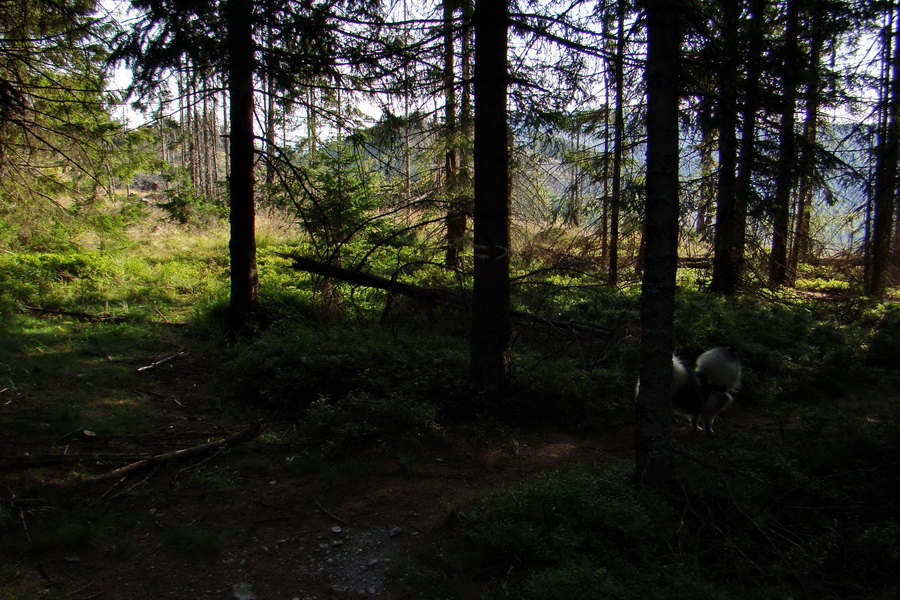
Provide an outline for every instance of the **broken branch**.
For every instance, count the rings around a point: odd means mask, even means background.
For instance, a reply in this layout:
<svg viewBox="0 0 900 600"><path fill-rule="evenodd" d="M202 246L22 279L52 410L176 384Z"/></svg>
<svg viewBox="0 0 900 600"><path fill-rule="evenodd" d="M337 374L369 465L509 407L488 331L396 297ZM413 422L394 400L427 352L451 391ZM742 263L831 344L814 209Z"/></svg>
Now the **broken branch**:
<svg viewBox="0 0 900 600"><path fill-rule="evenodd" d="M140 470L164 463L200 456L222 447L233 446L247 441L257 436L262 428L262 421L258 420L250 424L244 429L225 438L204 444L158 455L132 463L107 473L96 476L88 480L91 483L98 483L123 477Z"/></svg>
<svg viewBox="0 0 900 600"><path fill-rule="evenodd" d="M26 306L24 308L31 312L71 317L82 320L98 322L107 321L125 321L127 317L120 315L95 314L83 312L77 312L55 309L51 309L42 307Z"/></svg>
<svg viewBox="0 0 900 600"><path fill-rule="evenodd" d="M187 354L184 350L173 355L169 356L145 366L137 368L134 372L138 373L145 372L157 368L162 365L172 361L178 358Z"/></svg>

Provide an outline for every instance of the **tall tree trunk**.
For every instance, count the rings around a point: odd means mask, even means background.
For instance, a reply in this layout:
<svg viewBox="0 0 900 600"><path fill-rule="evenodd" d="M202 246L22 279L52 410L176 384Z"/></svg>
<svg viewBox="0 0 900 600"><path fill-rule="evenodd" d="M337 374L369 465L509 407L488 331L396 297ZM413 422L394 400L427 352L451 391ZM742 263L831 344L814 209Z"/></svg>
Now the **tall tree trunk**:
<svg viewBox="0 0 900 600"><path fill-rule="evenodd" d="M791 245L788 264L788 284L795 285L801 260L808 260L810 251L810 235L812 202L815 186L815 151L818 129L818 116L820 100L820 64L822 49L822 37L818 30L818 22L815 16L811 26L813 38L810 47L809 81L806 87L806 113L803 126L803 146L800 153L799 181L795 214L793 241Z"/></svg>
<svg viewBox="0 0 900 600"><path fill-rule="evenodd" d="M886 116L884 130L881 134L876 167L871 236L869 243L870 251L870 259L867 264L866 283L866 294L880 298L886 293L890 270L890 255L894 213L894 195L897 191L898 163L900 156L900 4L895 4L890 35L885 35L885 60L890 61L887 101L885 106Z"/></svg>
<svg viewBox="0 0 900 600"><path fill-rule="evenodd" d="M318 149L318 122L316 110L317 110L317 100L314 87L310 86L307 90L306 99L306 110L307 148L307 152L311 154L315 153Z"/></svg>
<svg viewBox="0 0 900 600"><path fill-rule="evenodd" d="M230 117L230 108L229 93L223 94L222 111L222 135L223 151L225 159L224 168L226 181L230 181L231 177L231 133L229 130L231 120ZM223 77L223 86L227 91L228 85L228 76L226 73Z"/></svg>
<svg viewBox="0 0 900 600"><path fill-rule="evenodd" d="M166 126L166 119L164 118L167 101L160 95L160 105L157 112L158 127L160 139L160 152L161 158L164 163L169 162L169 153L167 145Z"/></svg>
<svg viewBox="0 0 900 600"><path fill-rule="evenodd" d="M266 180L266 194L271 194L271 189L275 182L276 174L274 161L276 152L275 148L276 142L275 138L276 134L276 117L275 88L274 77L270 74L266 74L266 111L265 115L266 131L265 182ZM273 51L274 33L270 25L267 34L267 50L270 54Z"/></svg>
<svg viewBox="0 0 900 600"><path fill-rule="evenodd" d="M176 83L178 92L178 116L180 129L179 154L179 165L186 169L188 166L187 151L187 143L185 139L185 133L188 129L188 124L186 102L188 92L185 85L185 76L184 72L188 67L183 64L176 74Z"/></svg>
<svg viewBox="0 0 900 600"><path fill-rule="evenodd" d="M620 215L622 166L624 151L624 62L625 40L624 27L626 12L626 0L618 0L617 11L617 30L616 47L614 63L614 82L615 90L613 158L612 195L610 202L609 227L608 283L615 286L618 281L619 227Z"/></svg>
<svg viewBox="0 0 900 600"><path fill-rule="evenodd" d="M204 176L203 169L205 145L202 132L203 128L203 116L200 95L202 94L201 83L195 75L192 86L194 96L192 100L193 112L192 134L193 142L192 146L193 150L192 160L194 175L194 185L195 189L198 194L203 194L204 190Z"/></svg>
<svg viewBox="0 0 900 600"><path fill-rule="evenodd" d="M215 134L214 125L214 110L211 110L210 105L214 106L210 98L209 82L205 80L204 85L203 112L203 120L202 133L203 139L204 195L208 201L212 201L215 197L215 190L214 165L216 154Z"/></svg>
<svg viewBox="0 0 900 600"><path fill-rule="evenodd" d="M603 155L601 181L602 179L601 216L599 233L601 254L600 259L601 264L608 265L608 252L611 181L612 170L611 166L611 106L609 100L614 88L613 77L613 67L608 60L604 72L604 96L607 100L603 116ZM609 19L602 19L602 34L604 39L611 39Z"/></svg>
<svg viewBox="0 0 900 600"><path fill-rule="evenodd" d="M795 118L799 59L799 0L786 0L785 46L783 54L782 73L782 108L779 137L779 149L772 214L773 222L769 275L770 285L779 286L787 284L787 253L789 236L791 193L793 188L796 162Z"/></svg>
<svg viewBox="0 0 900 600"><path fill-rule="evenodd" d="M447 204L445 221L446 233L445 265L452 268L459 268L463 264L461 252L467 224L466 213L463 200L460 193L459 136L459 121L457 113L456 79L455 62L456 57L454 11L456 0L443 0L444 50L445 121L444 125L447 144L444 159L444 173L445 195Z"/></svg>
<svg viewBox="0 0 900 600"><path fill-rule="evenodd" d="M701 181L699 187L699 206L697 218L696 231L700 239L706 241L710 241L710 230L714 231L714 212L716 191L717 187L715 177L717 166L714 151L715 147L716 129L713 124L712 108L708 99L704 99L698 109L698 125L701 131L701 141L699 149L699 163L701 174Z"/></svg>
<svg viewBox="0 0 900 600"><path fill-rule="evenodd" d="M211 122L209 128L211 143L210 142L212 156L211 160L213 191L215 196L218 188L219 174L218 150L219 146L218 121L218 92L212 96L212 105L210 117Z"/></svg>
<svg viewBox="0 0 900 600"><path fill-rule="evenodd" d="M230 332L235 333L245 325L258 304L258 275L256 259L254 186L253 79L253 43L252 30L253 8L252 0L227 0L226 7L228 53L228 88L230 99L231 144L230 195L230 259L231 263Z"/></svg>
<svg viewBox="0 0 900 600"><path fill-rule="evenodd" d="M737 188L736 170L737 166L737 139L736 130L738 126L737 85L734 75L739 69L738 28L740 16L740 6L736 0L730 0L723 3L723 28L722 32L723 52L718 75L719 96L716 108L716 118L719 134L719 163L716 204L716 222L714 236L713 272L710 290L716 292L733 293L737 284L734 280L733 249L733 233L738 226L736 222L738 215L736 210Z"/></svg>
<svg viewBox="0 0 900 600"><path fill-rule="evenodd" d="M641 350L640 387L636 405L636 445L637 480L645 485L666 489L674 478L671 454L673 445L671 396L674 302L677 263L679 164L678 109L680 94L679 78L681 39L680 18L677 0L646 0L646 16L648 45L646 70L647 98L647 167L645 240L646 246L641 301Z"/></svg>
<svg viewBox="0 0 900 600"><path fill-rule="evenodd" d="M474 18L475 35L474 114L475 140L474 171L475 196L474 217L474 273L471 341L471 373L474 384L489 389L503 389L508 382L511 329L509 313L509 152L507 132L507 96L508 74L507 62L509 13L506 0L476 0Z"/></svg>
<svg viewBox="0 0 900 600"><path fill-rule="evenodd" d="M744 82L744 102L742 118L736 181L736 193L734 209L734 228L731 233L727 277L723 272L722 283L719 291L726 294L735 294L742 283L745 264L746 227L748 207L753 193L752 177L756 142L757 116L760 96L759 87L761 69L760 60L751 60L747 66L746 80ZM751 13L748 49L748 56L761 56L763 44L765 19L766 0L750 0L750 9Z"/></svg>

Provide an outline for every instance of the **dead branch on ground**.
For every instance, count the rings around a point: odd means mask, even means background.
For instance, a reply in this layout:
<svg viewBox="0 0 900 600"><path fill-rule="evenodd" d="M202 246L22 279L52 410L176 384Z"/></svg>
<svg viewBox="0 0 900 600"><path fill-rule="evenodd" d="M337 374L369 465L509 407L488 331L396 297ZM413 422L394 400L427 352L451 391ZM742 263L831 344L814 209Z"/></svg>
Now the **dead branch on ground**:
<svg viewBox="0 0 900 600"><path fill-rule="evenodd" d="M161 464L201 456L220 448L238 445L256 437L262 429L262 421L257 420L250 424L242 430L225 438L197 446L157 455L132 463L107 473L95 476L88 480L89 483L99 483L127 476L137 471Z"/></svg>
<svg viewBox="0 0 900 600"><path fill-rule="evenodd" d="M25 309L31 312L42 314L47 314L72 317L81 320L94 322L117 321L124 321L128 317L121 315L97 314L82 312L70 311L31 306L24 306Z"/></svg>
<svg viewBox="0 0 900 600"><path fill-rule="evenodd" d="M282 257L293 259L293 269L341 280L353 284L385 290L392 294L400 294L462 310L469 310L469 304L466 298L446 290L427 288L325 263L294 254L281 254ZM556 319L511 309L510 315L515 321L546 325L554 328L607 337L611 336L613 332L588 323Z"/></svg>
<svg viewBox="0 0 900 600"><path fill-rule="evenodd" d="M187 355L188 353L184 351L181 351L175 354L164 358L142 367L137 368L135 371L136 373L140 373L148 371L159 367L180 357Z"/></svg>

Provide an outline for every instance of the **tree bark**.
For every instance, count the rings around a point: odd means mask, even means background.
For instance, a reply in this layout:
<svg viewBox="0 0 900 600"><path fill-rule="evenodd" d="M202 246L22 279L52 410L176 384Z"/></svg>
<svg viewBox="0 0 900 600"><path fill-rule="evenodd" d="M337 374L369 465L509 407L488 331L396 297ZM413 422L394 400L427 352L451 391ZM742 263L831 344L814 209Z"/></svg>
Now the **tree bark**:
<svg viewBox="0 0 900 600"><path fill-rule="evenodd" d="M733 294L737 292L742 283L745 266L745 255L747 212L753 192L753 167L756 148L756 136L761 66L759 60L751 60L747 66L747 73L744 85L744 101L737 167L734 227L731 233L727 277L723 277L719 291L726 294ZM751 0L750 5L751 15L748 56L761 56L763 43L766 0Z"/></svg>
<svg viewBox="0 0 900 600"><path fill-rule="evenodd" d="M233 335L243 327L258 304L258 274L256 256L255 232L253 98L254 49L252 33L253 7L252 0L228 0L226 5L228 49L228 88L230 99L231 154L230 159L230 250L231 272L229 330Z"/></svg>
<svg viewBox="0 0 900 600"><path fill-rule="evenodd" d="M815 18L811 25L813 37L810 50L809 81L806 87L806 112L803 128L803 146L800 153L800 173L795 214L793 241L790 250L788 266L788 283L793 286L796 282L800 262L808 260L810 251L810 235L812 202L814 193L816 165L815 157L818 129L818 118L820 99L820 64L822 49L822 37L817 28L818 23Z"/></svg>
<svg viewBox="0 0 900 600"><path fill-rule="evenodd" d="M716 109L717 128L719 132L719 165L716 204L716 222L714 236L713 276L710 285L710 291L734 294L737 284L734 269L733 233L738 228L737 193L737 180L736 176L738 143L736 131L738 125L737 86L735 75L739 68L738 45L738 24L740 16L740 6L736 0L730 0L723 3L723 28L722 32L723 52L718 75L719 93Z"/></svg>
<svg viewBox="0 0 900 600"><path fill-rule="evenodd" d="M780 286L787 283L787 268L790 215L790 200L794 182L796 161L795 119L799 46L799 0L786 0L785 46L783 54L782 73L782 109L779 138L779 152L772 211L773 229L769 274L769 283L774 286Z"/></svg>
<svg viewBox="0 0 900 600"><path fill-rule="evenodd" d="M445 263L450 268L461 268L463 263L462 250L467 224L467 219L461 189L459 138L459 119L457 113L456 77L455 64L455 39L454 12L455 0L443 0L444 49L445 122L444 126L447 143L444 159L444 186L447 205L445 221L446 231L446 242Z"/></svg>
<svg viewBox="0 0 900 600"><path fill-rule="evenodd" d="M509 152L507 132L507 96L508 74L507 59L509 14L506 0L476 0L474 19L475 34L474 114L475 142L474 167L475 201L474 212L474 269L471 344L471 376L474 384L487 389L502 389L508 384L511 331L509 316L510 289L509 284Z"/></svg>
<svg viewBox="0 0 900 600"><path fill-rule="evenodd" d="M613 157L612 196L609 203L610 209L609 218L608 281L609 285L616 285L618 281L619 226L620 220L622 166L624 151L624 59L625 41L624 36L625 8L625 0L619 0L617 6L617 34L614 64L614 81L615 91Z"/></svg>
<svg viewBox="0 0 900 600"><path fill-rule="evenodd" d="M275 100L276 92L274 78L270 72L265 75L266 89L266 102L265 121L266 125L265 146L265 170L266 194L270 196L272 187L275 183L276 177L274 158L276 154L276 105ZM267 51L272 54L274 43L274 33L270 24L267 34Z"/></svg>
<svg viewBox="0 0 900 600"><path fill-rule="evenodd" d="M672 451L673 446L671 393L674 301L677 262L679 164L678 110L680 91L679 77L681 38L678 4L675 0L646 0L646 15L648 47L646 72L647 94L647 181L646 185L645 260L641 300L641 383L636 405L636 477L641 484L663 489L673 481Z"/></svg>
<svg viewBox="0 0 900 600"><path fill-rule="evenodd" d="M900 38L900 6L894 5L895 14L890 35L885 36L885 54L890 63L885 125L885 129L880 136L881 141L876 164L875 187L869 257L866 276L866 294L876 297L883 297L887 289L890 269L890 255L894 213L894 195L897 191L898 161L900 157Z"/></svg>

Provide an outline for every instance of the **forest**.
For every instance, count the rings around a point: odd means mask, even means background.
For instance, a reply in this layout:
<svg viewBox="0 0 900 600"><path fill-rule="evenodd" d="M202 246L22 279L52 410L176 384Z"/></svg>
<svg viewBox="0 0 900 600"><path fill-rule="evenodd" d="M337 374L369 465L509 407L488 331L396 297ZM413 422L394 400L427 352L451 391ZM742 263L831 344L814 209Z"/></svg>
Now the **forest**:
<svg viewBox="0 0 900 600"><path fill-rule="evenodd" d="M445 599L898 598L900 592L900 1L889 0L0 0L0 599ZM681 372L696 397L731 405L693 424L678 410ZM703 371L701 356L729 356L728 372Z"/></svg>

